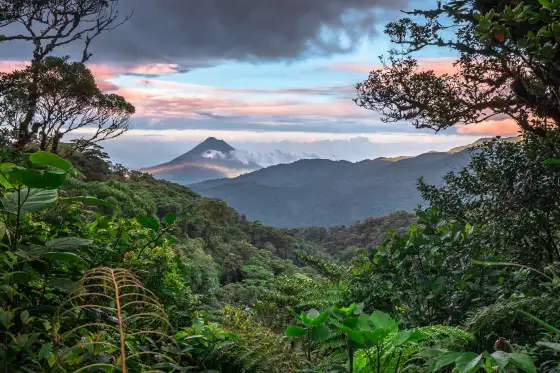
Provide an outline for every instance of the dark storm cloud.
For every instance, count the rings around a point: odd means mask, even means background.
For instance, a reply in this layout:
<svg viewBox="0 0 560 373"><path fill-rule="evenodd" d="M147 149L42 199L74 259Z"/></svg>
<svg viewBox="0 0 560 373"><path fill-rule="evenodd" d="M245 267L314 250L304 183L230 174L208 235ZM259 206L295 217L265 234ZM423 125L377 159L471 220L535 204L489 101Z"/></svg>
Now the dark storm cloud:
<svg viewBox="0 0 560 373"><path fill-rule="evenodd" d="M404 8L408 0L120 0L119 9L122 18L133 11L132 18L123 25L98 37L91 46L95 62L113 61L124 62L159 62L178 63L186 67L198 67L218 62L222 59L257 60L270 60L298 58L311 54L325 54L350 50L365 35L372 34L376 16L386 10L395 10ZM28 54L13 42L0 46L1 54L4 58ZM76 41L67 52L77 53L81 46ZM327 36L322 32L325 27L335 31Z"/></svg>

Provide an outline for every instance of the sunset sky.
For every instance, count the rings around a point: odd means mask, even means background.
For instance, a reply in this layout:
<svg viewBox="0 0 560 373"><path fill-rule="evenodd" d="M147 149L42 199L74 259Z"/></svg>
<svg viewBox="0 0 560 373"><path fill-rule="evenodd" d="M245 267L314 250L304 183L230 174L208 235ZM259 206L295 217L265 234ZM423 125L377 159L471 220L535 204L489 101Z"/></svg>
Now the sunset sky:
<svg viewBox="0 0 560 373"><path fill-rule="evenodd" d="M132 167L151 166L178 156L209 136L218 137L254 155L255 161L265 165L308 157L321 157L354 161L381 156L412 155L431 150L445 150L490 135L515 135L516 127L510 123L495 122L454 129L435 135L430 131L418 131L409 123L383 124L375 113L357 107L353 102L355 84L365 78L391 46L382 32L385 24L399 16L398 10L434 6L435 0L249 0L121 0L122 15L134 10L132 18L121 27L98 38L90 49L94 54L89 65L104 91L122 94L136 106L137 112L132 121L134 129L119 139L103 143L115 161ZM18 43L0 44L0 68L5 71L24 66L32 46ZM429 50L418 56L422 66L440 72L450 71L454 56L441 50ZM58 53L78 57L80 44Z"/></svg>

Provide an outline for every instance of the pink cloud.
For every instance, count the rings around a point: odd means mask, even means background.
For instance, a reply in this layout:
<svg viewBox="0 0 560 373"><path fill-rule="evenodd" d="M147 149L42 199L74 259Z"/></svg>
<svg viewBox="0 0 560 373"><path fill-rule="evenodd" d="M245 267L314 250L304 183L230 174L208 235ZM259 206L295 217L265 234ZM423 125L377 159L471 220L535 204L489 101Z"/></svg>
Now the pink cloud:
<svg viewBox="0 0 560 373"><path fill-rule="evenodd" d="M456 60L455 58L445 57L441 57L439 58L418 58L418 64L421 69L426 71L429 70L433 70L436 75L449 74L455 73L457 69L452 65ZM353 72L368 74L372 71L383 68L382 64L368 64L349 62L344 62L342 63L335 63L330 68L334 70Z"/></svg>
<svg viewBox="0 0 560 373"><path fill-rule="evenodd" d="M106 92L118 89L116 85L109 81L121 74L155 75L164 75L179 71L180 69L178 65L174 64L151 64L129 65L92 64L88 65L95 78L98 86L101 90ZM13 60L0 60L0 72L8 73L12 71L24 69L29 63L28 61Z"/></svg>
<svg viewBox="0 0 560 373"><path fill-rule="evenodd" d="M311 101L306 96L287 99L263 99L245 98L236 94L238 90L233 90L232 95L215 95L216 92L224 93L217 87L203 87L202 93L192 90L186 90L179 93L173 93L145 88L121 88L114 92L123 96L137 108L137 115L154 118L175 117L196 117L200 115L239 116L312 116L335 117L360 117L369 116L370 113L359 108L351 100L334 98L320 102Z"/></svg>
<svg viewBox="0 0 560 373"><path fill-rule="evenodd" d="M475 124L471 124L466 126L459 127L456 131L460 134L471 135L482 135L505 136L514 136L519 134L519 127L516 122L512 119L504 119L500 120L490 120Z"/></svg>
<svg viewBox="0 0 560 373"><path fill-rule="evenodd" d="M269 90L255 89L245 89L208 86L186 83L153 79L142 79L136 81L136 83L147 87L168 89L186 92L189 91L198 91L222 93L255 94L266 94L309 95L322 95L350 93L355 93L355 89L353 85L342 85L311 88L274 89Z"/></svg>

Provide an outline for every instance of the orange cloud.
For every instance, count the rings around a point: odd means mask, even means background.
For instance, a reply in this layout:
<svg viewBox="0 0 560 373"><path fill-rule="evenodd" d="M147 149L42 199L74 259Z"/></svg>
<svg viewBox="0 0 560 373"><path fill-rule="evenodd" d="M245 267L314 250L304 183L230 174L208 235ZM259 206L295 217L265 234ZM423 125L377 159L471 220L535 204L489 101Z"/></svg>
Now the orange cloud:
<svg viewBox="0 0 560 373"><path fill-rule="evenodd" d="M504 119L502 120L486 121L479 123L460 127L456 130L459 134L474 135L481 135L504 136L515 136L519 134L519 127L516 122L512 119Z"/></svg>
<svg viewBox="0 0 560 373"><path fill-rule="evenodd" d="M418 58L417 60L420 68L425 71L432 70L436 75L451 74L458 70L452 65L456 60L455 58L445 57L441 57L439 58ZM337 63L331 66L331 69L341 71L355 72L359 73L368 74L372 71L383 68L382 64L367 64L348 62L344 63Z"/></svg>
<svg viewBox="0 0 560 373"><path fill-rule="evenodd" d="M217 96L210 94L198 95L193 93L170 95L139 88L122 88L114 91L134 104L137 109L136 115L158 118L167 117L196 117L200 115L239 116L308 116L353 117L366 116L370 114L356 106L351 100L331 99L324 102L312 102L306 99L276 100L266 100L244 99L234 95L230 97Z"/></svg>

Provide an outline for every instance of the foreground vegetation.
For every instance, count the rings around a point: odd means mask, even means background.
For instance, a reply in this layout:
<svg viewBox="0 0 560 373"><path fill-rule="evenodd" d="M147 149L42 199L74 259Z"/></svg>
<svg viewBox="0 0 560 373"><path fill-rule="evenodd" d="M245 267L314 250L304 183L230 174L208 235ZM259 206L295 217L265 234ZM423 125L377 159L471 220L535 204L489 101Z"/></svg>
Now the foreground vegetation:
<svg viewBox="0 0 560 373"><path fill-rule="evenodd" d="M366 373L455 371L460 372L559 371L560 321L558 290L560 174L557 40L560 3L546 0L514 4L484 1L454 1L388 25L387 32L407 53L431 46L455 49L461 56L456 75L419 71L413 58L399 59L395 51L390 62L358 86L360 105L383 113L386 120L411 120L416 126L440 129L457 124L475 124L496 115L507 115L523 130L523 140L511 143L496 139L474 148L471 163L464 170L446 176L443 188L419 181L419 189L428 205L411 216L403 212L350 227L281 230L246 220L221 201L202 198L187 188L112 164L97 142L126 132L134 108L120 96L102 94L85 66L92 38L116 25L115 1L95 0L0 1L0 26L43 22L53 34L3 35L1 41L22 40L33 41L33 59L25 70L0 75L1 142L0 183L0 369L5 372L359 372ZM85 42L81 63L50 56L55 48L79 40ZM96 129L91 137L64 143L66 133L93 125ZM446 19L455 21L455 38L447 39Z"/></svg>

